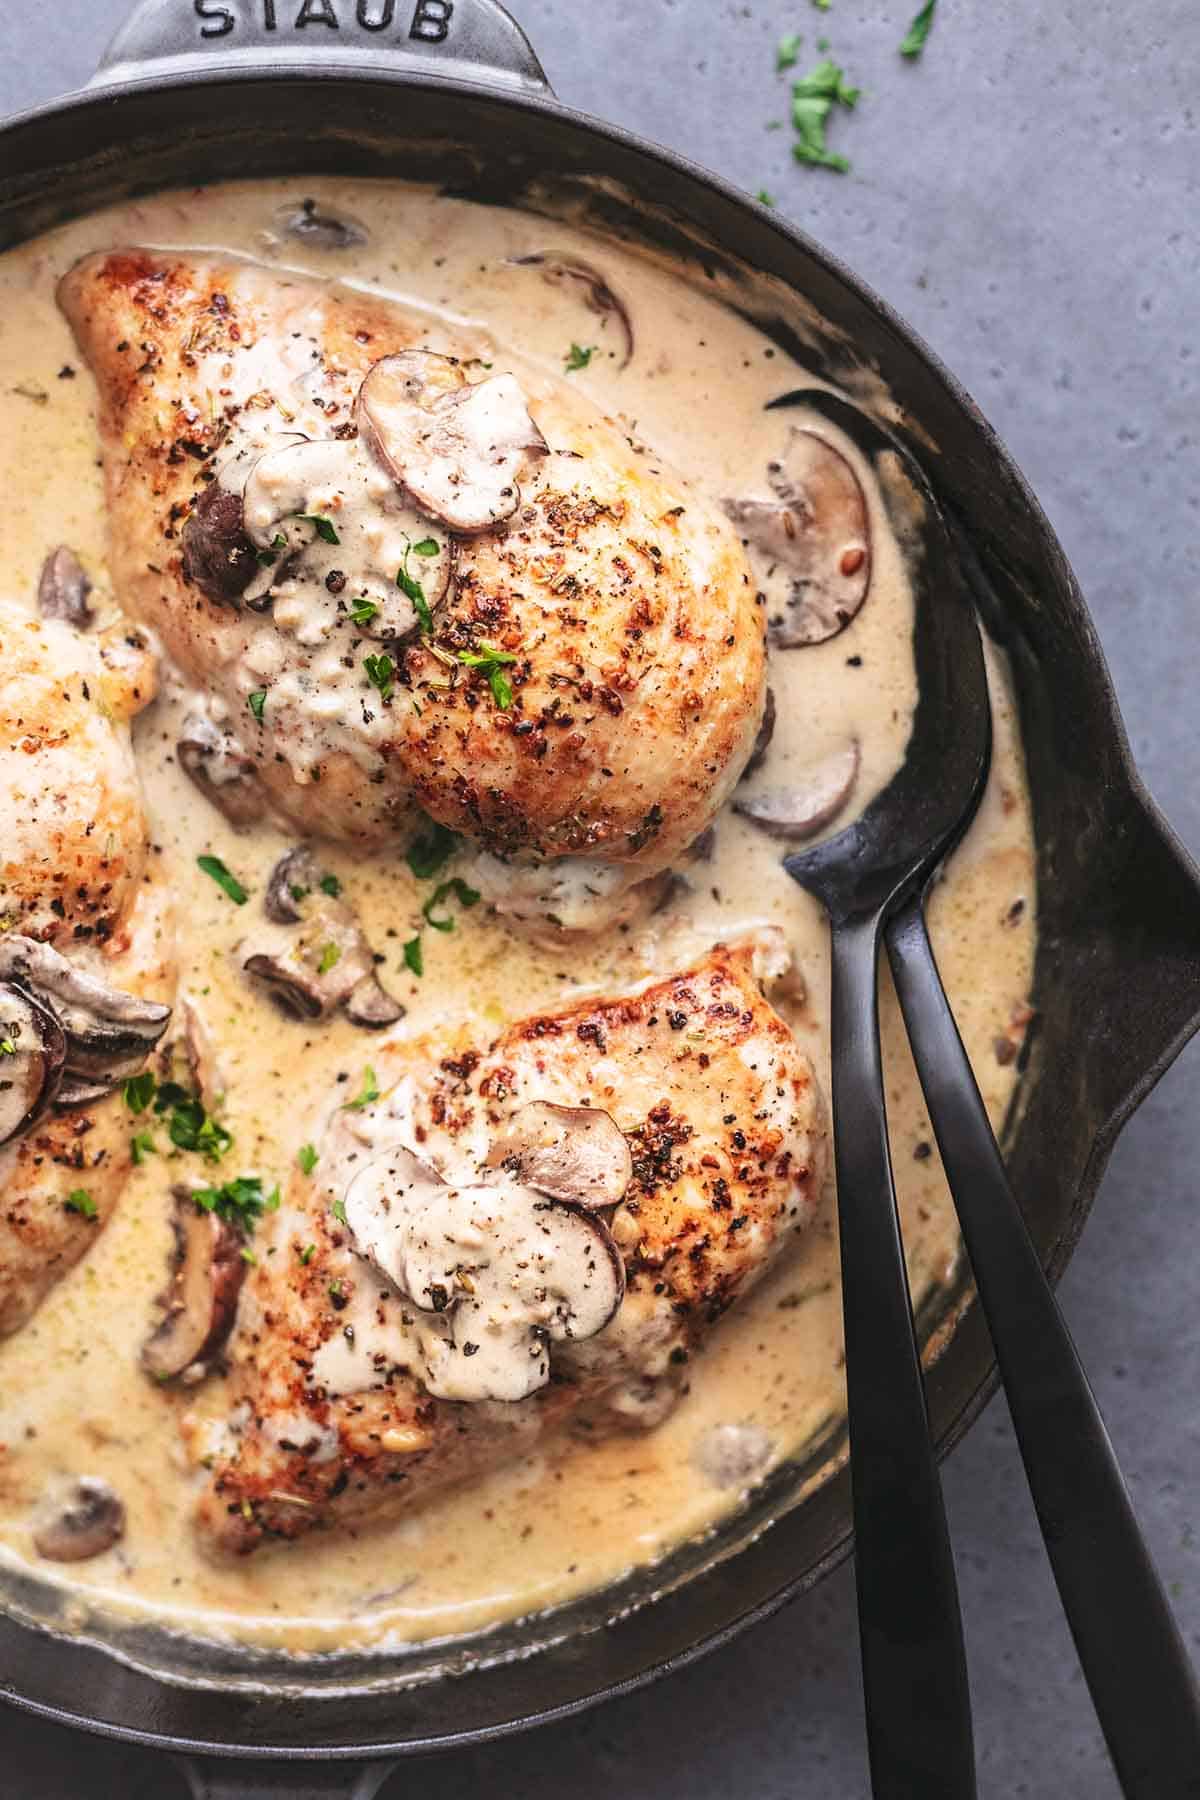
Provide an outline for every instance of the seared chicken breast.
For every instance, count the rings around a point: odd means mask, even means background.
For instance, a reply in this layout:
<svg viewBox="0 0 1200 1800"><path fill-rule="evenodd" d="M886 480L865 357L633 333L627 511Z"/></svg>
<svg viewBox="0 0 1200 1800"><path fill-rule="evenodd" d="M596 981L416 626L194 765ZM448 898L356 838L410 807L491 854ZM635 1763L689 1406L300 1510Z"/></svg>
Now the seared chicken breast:
<svg viewBox="0 0 1200 1800"><path fill-rule="evenodd" d="M63 280L59 298L99 386L115 589L130 613L152 625L199 694L195 739L212 796L245 821L263 808L311 833L373 847L405 837L419 808L480 846L479 884L499 904L573 926L617 917L625 890L661 872L707 827L751 755L764 701L763 623L745 552L725 516L562 381L512 369L485 335L445 328L382 298L238 261L139 249L89 257Z"/></svg>
<svg viewBox="0 0 1200 1800"><path fill-rule="evenodd" d="M130 1166L130 1115L113 1089L141 1067L168 1023L173 953L163 894L147 867L146 831L126 720L154 694L154 663L139 633L120 629L89 637L61 619L35 619L12 605L0 607L0 792L5 810L0 945L0 1336L21 1326L58 1279L88 1250L116 1203Z"/></svg>
<svg viewBox="0 0 1200 1800"><path fill-rule="evenodd" d="M314 1139L316 1165L293 1176L279 1209L259 1232L231 1346L232 1409L225 1421L190 1424L192 1452L211 1471L197 1510L202 1538L213 1550L242 1553L323 1527L394 1516L441 1488L514 1456L572 1415L597 1431L657 1424L686 1389L689 1360L714 1325L810 1221L826 1174L826 1122L810 1064L761 991L760 972L779 961L772 933L751 944L717 948L687 970L628 993L521 1020L488 1045L392 1041L380 1049L359 1094L346 1093Z"/></svg>

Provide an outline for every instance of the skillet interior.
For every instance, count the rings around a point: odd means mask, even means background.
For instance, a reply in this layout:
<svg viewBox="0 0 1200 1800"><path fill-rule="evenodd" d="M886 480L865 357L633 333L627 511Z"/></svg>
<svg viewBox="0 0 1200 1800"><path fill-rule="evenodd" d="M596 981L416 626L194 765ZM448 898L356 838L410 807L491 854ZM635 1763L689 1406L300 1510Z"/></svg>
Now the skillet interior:
<svg viewBox="0 0 1200 1800"><path fill-rule="evenodd" d="M0 248L86 209L166 185L305 170L437 180L455 192L591 224L690 264L694 281L716 285L788 346L870 406L883 369L909 443L975 554L989 627L1010 651L1019 695L1039 846L1040 935L1034 997L1042 1023L1007 1136L1010 1165L1039 1249L1055 1274L1066 1264L1117 1130L1200 1020L1200 884L1145 797L1134 773L1095 637L1065 560L1037 506L975 408L881 304L803 239L681 163L541 100L505 101L437 79L397 82L328 72L319 82L247 77L136 88L45 111L0 133ZM29 1613L56 1633L0 1623L6 1693L72 1722L164 1742L247 1751L427 1747L517 1728L591 1702L695 1655L825 1574L849 1549L849 1494L835 1439L816 1448L805 1466L781 1469L721 1531L603 1593L465 1645L428 1645L389 1659L334 1658L304 1668L305 1705L296 1706L296 1666L262 1653L178 1646L157 1632L112 1631L67 1643L39 1593L28 1593ZM952 1445L992 1391L991 1348L965 1285L923 1323L945 1346L929 1377L930 1410L941 1447Z"/></svg>

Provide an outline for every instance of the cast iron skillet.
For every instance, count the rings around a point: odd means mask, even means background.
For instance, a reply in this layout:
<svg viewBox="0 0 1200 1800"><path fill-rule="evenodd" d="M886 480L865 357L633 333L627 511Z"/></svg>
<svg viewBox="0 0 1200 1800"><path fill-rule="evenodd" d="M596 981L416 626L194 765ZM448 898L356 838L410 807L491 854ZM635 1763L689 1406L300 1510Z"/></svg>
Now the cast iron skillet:
<svg viewBox="0 0 1200 1800"><path fill-rule="evenodd" d="M883 374L899 412L879 413L920 459L973 567L992 633L1008 648L1017 682L1039 845L1040 940L1034 991L1040 1022L1006 1138L1009 1167L1045 1264L1057 1276L1072 1250L1118 1129L1200 1023L1200 878L1148 799L1134 770L1094 630L1066 561L1035 501L978 410L912 334L877 298L805 237L713 177L635 138L572 113L555 100L524 37L494 0L146 0L114 45L94 88L0 127L0 249L85 210L162 186L268 174L331 172L431 180L458 194L573 220L685 266L688 277L752 315L780 345L873 410ZM802 1462L776 1472L733 1522L610 1590L469 1642L419 1647L381 1660L334 1655L302 1670L276 1655L175 1643L158 1630L100 1626L66 1636L53 1597L29 1583L0 1625L1 1691L13 1702L58 1721L180 1752L259 1759L257 1765L192 1764L196 1794L316 1794L373 1793L391 1758L511 1733L637 1686L721 1643L814 1583L848 1553L851 1509L835 1431ZM943 1453L975 1418L995 1383L985 1331L965 1285L921 1322L942 1350L928 1374L932 1424ZM796 373L781 355L781 392ZM372 1765L353 1775L338 1758Z"/></svg>

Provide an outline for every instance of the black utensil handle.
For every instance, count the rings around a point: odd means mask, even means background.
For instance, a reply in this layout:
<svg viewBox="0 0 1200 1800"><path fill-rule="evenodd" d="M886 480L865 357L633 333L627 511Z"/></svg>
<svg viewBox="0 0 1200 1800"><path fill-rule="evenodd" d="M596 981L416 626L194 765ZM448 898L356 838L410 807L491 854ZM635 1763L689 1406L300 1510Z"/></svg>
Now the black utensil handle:
<svg viewBox="0 0 1200 1800"><path fill-rule="evenodd" d="M194 1800L373 1800L383 1783L398 1765L394 1762L355 1763L301 1760L261 1762L187 1757L178 1759Z"/></svg>
<svg viewBox="0 0 1200 1800"><path fill-rule="evenodd" d="M858 1602L869 1752L875 1800L970 1800L976 1792L970 1704L955 1572L928 1422L892 1178L879 1048L877 988L878 920L832 925L832 1088L838 1189Z"/></svg>
<svg viewBox="0 0 1200 1800"><path fill-rule="evenodd" d="M993 1342L1047 1550L1095 1707L1127 1800L1195 1800L1200 1794L1200 1694L1187 1655L1136 1520L1115 1454L1088 1382L1007 1178L983 1103L944 992L918 899L905 907L887 931L890 959L918 1070Z"/></svg>

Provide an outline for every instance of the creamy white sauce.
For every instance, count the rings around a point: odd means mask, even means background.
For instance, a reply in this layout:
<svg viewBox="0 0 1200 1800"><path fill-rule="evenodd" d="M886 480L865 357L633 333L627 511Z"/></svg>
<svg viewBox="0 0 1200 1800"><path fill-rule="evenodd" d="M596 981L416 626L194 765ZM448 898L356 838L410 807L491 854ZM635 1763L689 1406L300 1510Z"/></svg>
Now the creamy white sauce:
<svg viewBox="0 0 1200 1800"><path fill-rule="evenodd" d="M113 1224L22 1333L0 1346L0 1557L69 1586L84 1608L131 1610L201 1635L231 1635L303 1650L457 1635L596 1587L717 1522L751 1482L826 1431L845 1406L832 1193L798 1249L720 1327L695 1365L686 1400L652 1433L597 1441L554 1440L387 1528L332 1534L224 1568L203 1561L189 1531L194 1482L180 1450L179 1418L191 1412L197 1436L236 1429L219 1377L188 1393L151 1386L137 1366L170 1248L168 1187L185 1168L161 1152L135 1171ZM56 279L85 251L136 242L225 248L396 295L429 312L431 349L443 325L478 332L481 358L499 344L523 385L561 379L572 342L595 348L588 365L567 377L678 466L710 497L771 495L765 472L796 420L762 412L766 402L797 384L798 370L743 321L658 267L566 227L390 185L316 180L302 190L364 222L370 241L347 256L282 242L270 222L301 188L276 182L166 196L85 219L0 259L0 484L6 496L6 596L30 610L43 557L64 541L84 559L102 620L113 617L92 389L53 301ZM781 928L795 961L777 1002L828 1088L828 936L815 904L785 877L780 845L726 809L709 859L681 863L685 882L650 921L616 926L596 940L530 942L482 904L441 934L421 920L430 885L415 881L400 856L326 853L384 962L381 978L409 1010L399 1032L413 1037L469 1019L481 1041L506 1021L580 993L618 989L682 965L699 949L764 923ZM283 1019L241 973L237 953L275 861L291 840L268 826L240 834L198 796L174 762L174 743L196 697L168 674L162 699L137 723L135 742L158 864L180 894L180 987L212 1047L236 1148L222 1170L278 1179L314 1134L334 1081L359 1085L371 1041L340 1014L314 1026ZM1020 1044L1031 978L1035 919L1033 832L1004 660L990 653L997 740L984 806L930 907L937 955L993 1121L1000 1123L1014 1091L1017 1063L997 1059L996 1043ZM840 445L864 481L873 551L871 596L841 636L771 658L781 724L757 786L784 786L856 738L861 758L853 805L865 804L901 762L914 698L910 590L876 490L849 445ZM912 1283L918 1301L952 1277L960 1254L955 1221L889 983L883 981L883 1038L896 1178ZM45 1489L72 1474L107 1478L127 1504L128 1532L113 1552L65 1573L35 1557L30 1525ZM266 628L247 642L241 676L247 694L266 680L315 745L345 705L337 647L316 645L304 686L279 668L279 646ZM511 260L547 248L597 264L634 316L636 352L627 369L616 324L589 313L578 286ZM251 907L238 910L194 866L199 853L220 855L251 891ZM554 871L566 924L595 877L580 865ZM342 1337L330 1379L350 1387L366 1375L365 1352ZM306 583L289 626L319 638L323 616ZM403 962L403 943L420 934L426 972L418 981ZM282 426L304 430L304 346L299 344L297 418ZM392 539L361 548L386 567ZM345 737L370 756L369 732ZM448 873L480 868L465 855Z"/></svg>

